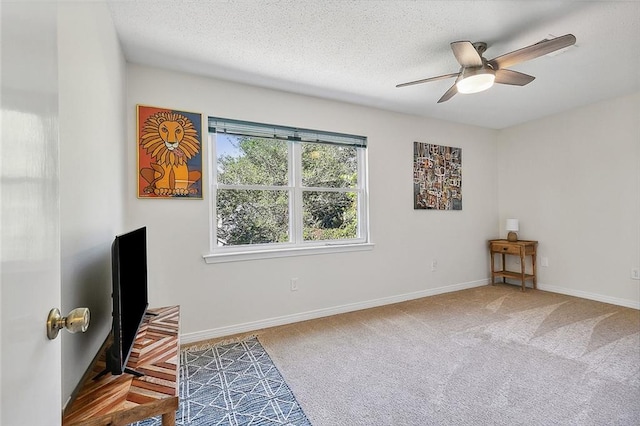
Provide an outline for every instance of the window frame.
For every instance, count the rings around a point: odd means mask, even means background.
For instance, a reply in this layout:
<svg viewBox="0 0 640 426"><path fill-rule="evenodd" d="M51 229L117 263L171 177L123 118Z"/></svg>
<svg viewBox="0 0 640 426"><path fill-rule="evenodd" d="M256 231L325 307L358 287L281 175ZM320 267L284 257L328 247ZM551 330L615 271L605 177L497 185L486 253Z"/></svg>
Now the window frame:
<svg viewBox="0 0 640 426"><path fill-rule="evenodd" d="M364 141L362 146L351 145L356 148L357 162L357 185L353 187L338 188L318 187L302 187L302 143L326 143L336 145L348 145L340 143L322 142L310 140L300 140L297 135L302 133L333 137L352 136L331 132L324 132L280 126L272 126L278 130L290 131L295 137L270 137L288 143L288 184L284 186L242 185L219 184L217 179L218 169L217 164L216 137L217 133L226 133L210 126L208 133L208 158L211 200L209 206L209 237L210 241L209 253L202 255L207 263L214 263L282 257L371 250L374 246L370 241L369 226L368 175L366 137L358 137ZM282 243L251 244L232 246L217 246L217 194L219 189L244 190L284 190L289 192L289 241ZM356 238L341 240L315 240L305 241L303 231L303 193L307 191L353 193L357 195L358 229ZM218 119L209 117L209 121L214 120L229 121L243 125L253 125L271 128L271 125L233 120Z"/></svg>

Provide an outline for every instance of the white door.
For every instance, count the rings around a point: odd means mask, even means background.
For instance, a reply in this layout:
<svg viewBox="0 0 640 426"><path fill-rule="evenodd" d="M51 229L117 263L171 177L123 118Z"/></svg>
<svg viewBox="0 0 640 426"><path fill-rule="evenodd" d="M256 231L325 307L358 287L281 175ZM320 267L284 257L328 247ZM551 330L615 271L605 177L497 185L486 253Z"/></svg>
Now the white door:
<svg viewBox="0 0 640 426"><path fill-rule="evenodd" d="M57 19L57 6L52 2L0 2L1 36L1 123L0 174L1 180L0 269L0 325L0 426L55 426L61 423L61 353L60 338L51 341L46 338L46 319L50 308L60 307L60 270L58 134Z"/></svg>

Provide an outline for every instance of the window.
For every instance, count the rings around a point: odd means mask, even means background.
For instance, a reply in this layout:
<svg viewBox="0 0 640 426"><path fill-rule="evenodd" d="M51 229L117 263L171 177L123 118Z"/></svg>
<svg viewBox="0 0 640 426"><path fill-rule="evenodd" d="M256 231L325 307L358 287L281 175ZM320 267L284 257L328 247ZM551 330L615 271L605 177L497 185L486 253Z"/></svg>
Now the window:
<svg viewBox="0 0 640 426"><path fill-rule="evenodd" d="M215 118L209 118L209 129L211 152L211 192L212 196L211 233L211 254L204 257L208 262L227 261L331 251L357 250L368 246L366 171L366 137Z"/></svg>

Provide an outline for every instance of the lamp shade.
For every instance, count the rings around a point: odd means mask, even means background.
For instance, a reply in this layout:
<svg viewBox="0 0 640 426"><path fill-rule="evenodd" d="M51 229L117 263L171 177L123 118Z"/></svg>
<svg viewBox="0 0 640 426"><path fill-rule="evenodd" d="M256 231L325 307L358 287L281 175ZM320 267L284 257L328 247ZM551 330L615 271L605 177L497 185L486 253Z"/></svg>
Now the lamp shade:
<svg viewBox="0 0 640 426"><path fill-rule="evenodd" d="M506 224L506 230L509 231L518 232L519 230L519 223L518 219L507 219Z"/></svg>

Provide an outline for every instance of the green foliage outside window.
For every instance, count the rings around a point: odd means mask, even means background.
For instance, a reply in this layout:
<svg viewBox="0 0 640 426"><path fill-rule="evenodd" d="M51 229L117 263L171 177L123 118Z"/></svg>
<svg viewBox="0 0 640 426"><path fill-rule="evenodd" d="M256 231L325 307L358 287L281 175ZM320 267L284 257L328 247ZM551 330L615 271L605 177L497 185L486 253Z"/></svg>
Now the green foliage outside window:
<svg viewBox="0 0 640 426"><path fill-rule="evenodd" d="M278 140L250 138L236 138L237 155L222 154L218 156L218 182L222 184L237 185L259 185L284 186L288 184L288 147L287 142Z"/></svg>
<svg viewBox="0 0 640 426"><path fill-rule="evenodd" d="M219 190L217 194L218 232L217 238L220 245L235 245L289 242L288 191L238 190Z"/></svg>
<svg viewBox="0 0 640 426"><path fill-rule="evenodd" d="M293 219L289 214L289 198L291 193L288 188L278 189L272 187L288 185L289 167L288 142L279 140L244 137L237 137L232 143L235 149L233 154L218 154L218 183L228 185L270 186L268 189L225 188L217 190L217 236L219 245L235 245L290 242L289 223ZM358 216L357 211L357 152L355 148L333 145L310 143L301 143L301 163L303 240L310 241L353 239L357 237Z"/></svg>

